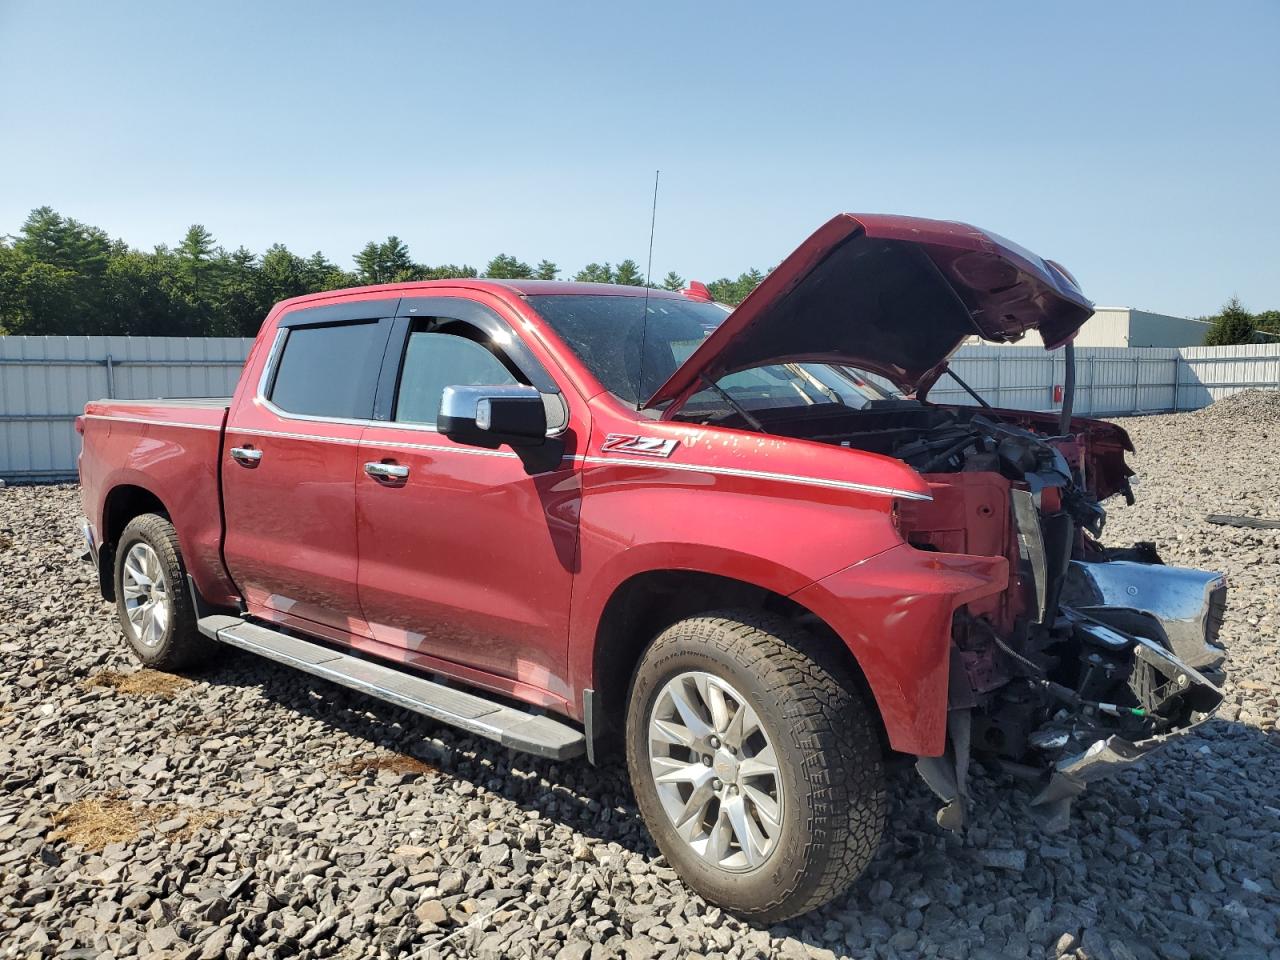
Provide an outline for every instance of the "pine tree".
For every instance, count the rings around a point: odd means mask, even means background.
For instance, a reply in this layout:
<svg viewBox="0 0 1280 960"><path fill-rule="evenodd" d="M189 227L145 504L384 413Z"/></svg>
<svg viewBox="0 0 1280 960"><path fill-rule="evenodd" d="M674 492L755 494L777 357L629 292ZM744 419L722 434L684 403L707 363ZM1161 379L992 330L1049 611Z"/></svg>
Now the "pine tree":
<svg viewBox="0 0 1280 960"><path fill-rule="evenodd" d="M618 264L612 282L623 285L644 286L645 278L636 262L630 259L626 259Z"/></svg>
<svg viewBox="0 0 1280 960"><path fill-rule="evenodd" d="M1254 318L1243 306L1237 297L1233 296L1227 302L1217 316L1211 318L1211 326L1205 337L1205 345L1211 346L1241 344L1251 342L1256 329Z"/></svg>
<svg viewBox="0 0 1280 960"><path fill-rule="evenodd" d="M555 280L560 270L555 263L543 258L534 269L534 278L544 280Z"/></svg>
<svg viewBox="0 0 1280 960"><path fill-rule="evenodd" d="M210 265L220 253L210 232L201 224L193 224L188 229L176 251L180 270L187 286L187 291L194 304L199 302L206 291L202 290L210 271Z"/></svg>
<svg viewBox="0 0 1280 960"><path fill-rule="evenodd" d="M574 277L575 281L582 282L589 282L610 283L614 282L614 273L609 263L600 264L593 262L581 269Z"/></svg>
<svg viewBox="0 0 1280 960"><path fill-rule="evenodd" d="M669 271L661 283L661 287L666 290L674 292L678 292L685 288L687 281L674 271Z"/></svg>
<svg viewBox="0 0 1280 960"><path fill-rule="evenodd" d="M505 254L498 254L487 265L484 272L484 276L497 279L526 279L533 277L533 269L526 263L519 260L513 256Z"/></svg>
<svg viewBox="0 0 1280 960"><path fill-rule="evenodd" d="M407 246L396 235L391 235L382 243L368 242L354 258L357 268L357 277L361 283L370 284L384 283L413 278L416 268L409 254Z"/></svg>

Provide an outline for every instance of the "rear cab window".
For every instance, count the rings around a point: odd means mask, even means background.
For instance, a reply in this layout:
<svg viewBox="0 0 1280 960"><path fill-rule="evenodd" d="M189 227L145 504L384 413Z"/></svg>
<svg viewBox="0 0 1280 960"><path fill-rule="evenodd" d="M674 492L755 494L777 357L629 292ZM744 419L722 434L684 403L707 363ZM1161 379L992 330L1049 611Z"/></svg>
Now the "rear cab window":
<svg viewBox="0 0 1280 960"><path fill-rule="evenodd" d="M286 414L329 419L368 419L372 416L373 398L388 331L386 325L376 320L359 320L310 326L295 326L288 329L267 396L271 403Z"/></svg>

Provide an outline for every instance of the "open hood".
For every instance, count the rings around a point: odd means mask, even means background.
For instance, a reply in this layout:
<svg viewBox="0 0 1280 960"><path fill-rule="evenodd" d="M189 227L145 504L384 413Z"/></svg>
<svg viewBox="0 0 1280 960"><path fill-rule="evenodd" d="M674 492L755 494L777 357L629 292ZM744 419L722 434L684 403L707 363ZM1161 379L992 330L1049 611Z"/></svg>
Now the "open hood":
<svg viewBox="0 0 1280 960"><path fill-rule="evenodd" d="M1018 341L1027 330L1039 330L1047 350L1068 342L1094 311L1067 270L989 232L962 223L889 215L839 214L825 224L795 250L711 333L646 403L646 407L686 397L703 383L736 371L770 363L809 361L853 365L886 377L908 393L929 386L964 339L972 335L999 342Z"/></svg>

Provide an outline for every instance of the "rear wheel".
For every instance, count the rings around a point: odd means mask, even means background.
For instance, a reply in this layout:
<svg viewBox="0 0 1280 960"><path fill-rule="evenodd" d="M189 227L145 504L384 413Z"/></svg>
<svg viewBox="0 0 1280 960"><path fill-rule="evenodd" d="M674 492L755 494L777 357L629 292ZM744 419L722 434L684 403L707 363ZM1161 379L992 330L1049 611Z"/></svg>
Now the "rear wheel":
<svg viewBox="0 0 1280 960"><path fill-rule="evenodd" d="M660 849L687 882L706 899L753 921L773 922L816 908L843 892L871 861L884 829L886 803L879 738L869 710L841 664L810 635L782 618L746 611L726 611L680 621L656 638L642 657L632 683L627 722L627 758L638 805Z"/></svg>
<svg viewBox="0 0 1280 960"><path fill-rule="evenodd" d="M187 669L205 662L214 645L198 632L192 600L186 588L186 576L179 549L176 531L166 518L153 514L143 514L131 520L121 535L115 551L115 593L119 621L125 637L136 657L146 666L169 671Z"/></svg>

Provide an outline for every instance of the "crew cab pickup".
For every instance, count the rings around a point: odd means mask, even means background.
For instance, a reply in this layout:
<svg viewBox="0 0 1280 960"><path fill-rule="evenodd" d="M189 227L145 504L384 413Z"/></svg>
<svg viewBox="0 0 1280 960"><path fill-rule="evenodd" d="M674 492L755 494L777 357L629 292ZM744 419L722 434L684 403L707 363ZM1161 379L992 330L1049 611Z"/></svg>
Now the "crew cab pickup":
<svg viewBox="0 0 1280 960"><path fill-rule="evenodd" d="M955 222L844 213L823 225L731 312L704 295L611 285L484 279L395 284L318 294L279 303L266 319L230 400L95 402L85 407L80 465L87 542L126 639L143 664L185 670L234 646L552 761L625 755L640 811L663 853L702 897L756 920L776 920L814 908L842 892L872 859L886 824L885 763L908 757L940 799L939 823L957 829L975 815L966 786L971 754L1038 780L1030 804L1047 829L1060 829L1084 785L1207 719L1219 705L1224 654L1216 643L1227 587L1219 574L1162 566L1154 545L1103 546L1104 499L1130 495L1127 434L1116 425L1054 413L1002 410L930 403L928 393L966 337L1008 342L1037 329L1048 348L1066 347L1093 310L1068 271L988 232Z"/></svg>

